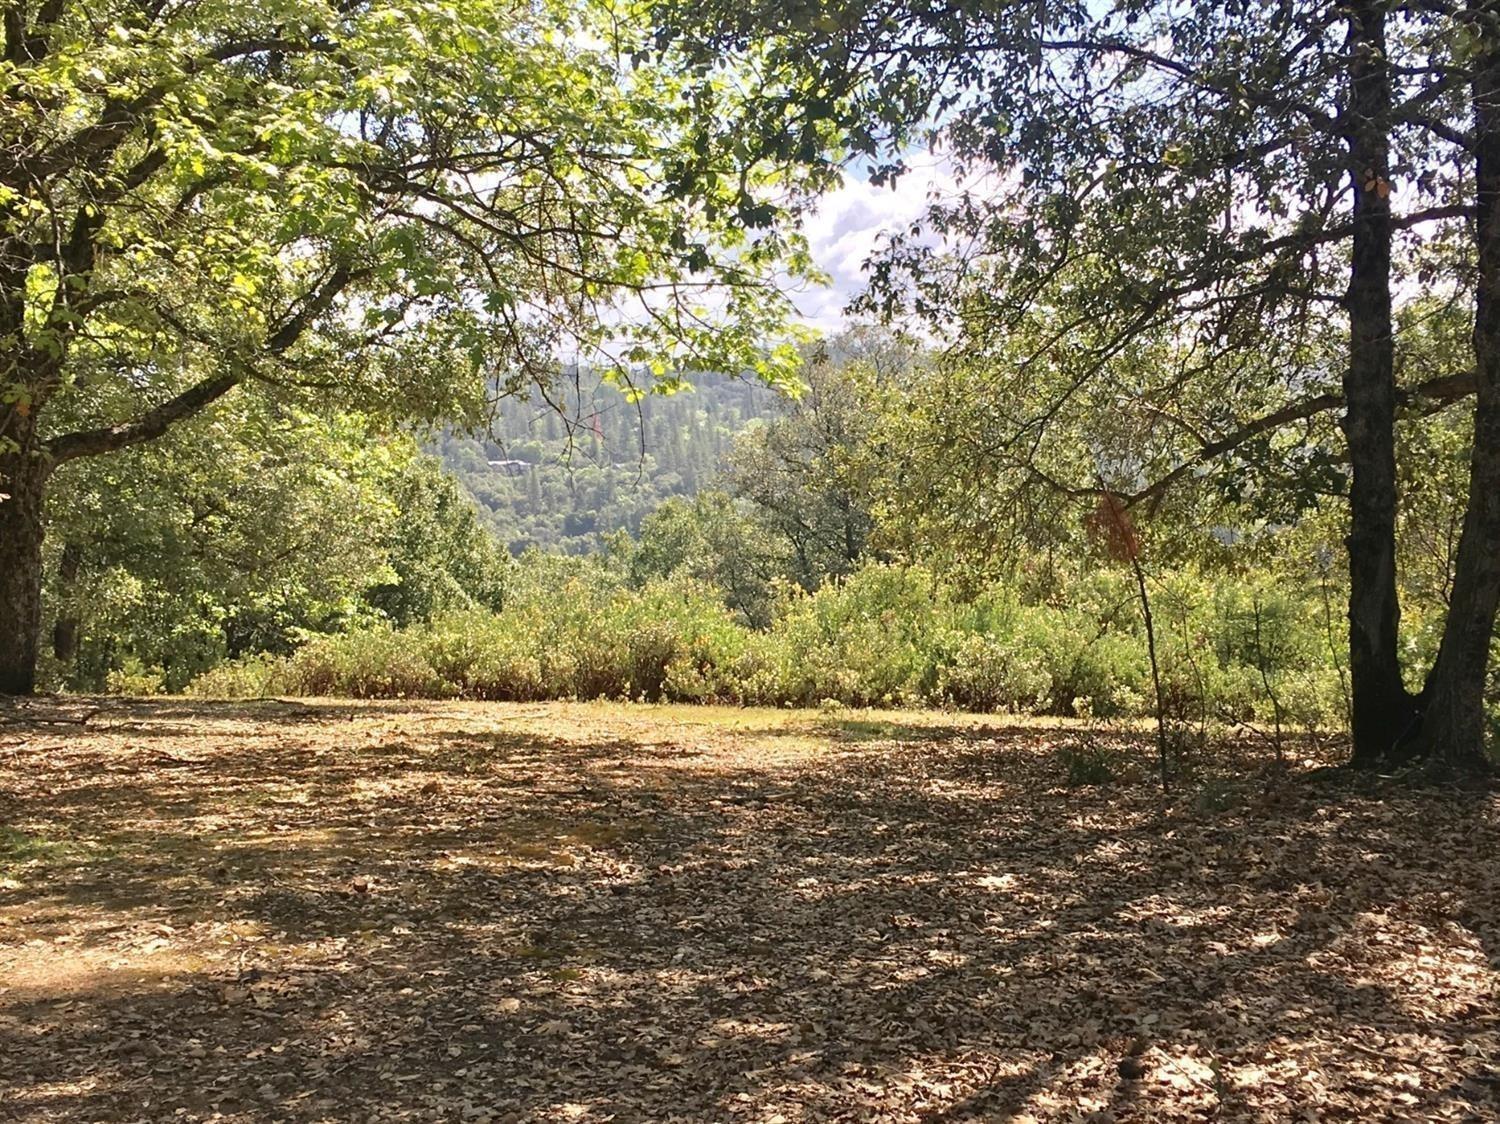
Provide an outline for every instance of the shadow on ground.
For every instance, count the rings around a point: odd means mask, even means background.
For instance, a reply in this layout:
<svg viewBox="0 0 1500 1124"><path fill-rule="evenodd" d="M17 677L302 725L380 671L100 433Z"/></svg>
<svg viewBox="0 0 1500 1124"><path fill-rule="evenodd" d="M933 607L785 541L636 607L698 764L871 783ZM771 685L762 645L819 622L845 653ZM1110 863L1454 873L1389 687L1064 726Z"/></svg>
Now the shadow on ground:
<svg viewBox="0 0 1500 1124"><path fill-rule="evenodd" d="M679 744L670 715L556 706L130 704L124 718L84 727L0 726L0 1116L0 1120L711 1120L1290 1119L1493 1119L1500 1111L1494 798L1260 770L1164 801L1151 785L1145 748L1124 746L1116 784L1068 790L1054 743L1067 735L1030 727L858 726L826 746L778 745L772 724Z"/></svg>

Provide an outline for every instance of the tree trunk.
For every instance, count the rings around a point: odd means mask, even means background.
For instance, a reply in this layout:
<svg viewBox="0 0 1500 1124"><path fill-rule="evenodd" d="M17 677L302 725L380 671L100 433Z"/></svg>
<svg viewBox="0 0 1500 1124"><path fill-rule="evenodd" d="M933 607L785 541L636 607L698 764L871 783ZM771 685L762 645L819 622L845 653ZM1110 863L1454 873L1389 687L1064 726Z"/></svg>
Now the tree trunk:
<svg viewBox="0 0 1500 1124"><path fill-rule="evenodd" d="M42 546L43 533L42 510L47 463L33 452L33 426L25 419L14 419L0 436L19 444L20 450L0 454L0 492L7 497L0 500L0 694L15 695L29 694L35 689L38 642L41 624Z"/></svg>
<svg viewBox="0 0 1500 1124"><path fill-rule="evenodd" d="M1389 197L1389 127L1391 91L1385 48L1385 8L1378 0L1354 5L1349 18L1350 85L1350 169L1354 196L1352 261L1347 306L1350 322L1350 358L1344 381L1346 412L1343 422L1352 470L1348 548L1350 575L1349 627L1352 704L1353 763L1367 767L1382 760L1411 721L1414 706L1402 680L1398 644L1399 616L1395 556L1396 489L1394 356L1390 282L1392 227Z"/></svg>
<svg viewBox="0 0 1500 1124"><path fill-rule="evenodd" d="M1476 168L1478 273L1474 341L1477 386L1473 443L1470 459L1469 499L1457 554L1449 612L1437 659L1424 692L1426 706L1418 748L1445 770L1456 773L1486 772L1484 693L1500 589L1500 25L1500 4L1483 5L1476 25L1487 44L1477 59L1473 91Z"/></svg>
<svg viewBox="0 0 1500 1124"><path fill-rule="evenodd" d="M76 584L83 560L83 547L76 541L70 540L64 543L59 562L57 589L60 601L52 637L53 654L60 664L71 664L77 654L79 635L79 621L76 600Z"/></svg>

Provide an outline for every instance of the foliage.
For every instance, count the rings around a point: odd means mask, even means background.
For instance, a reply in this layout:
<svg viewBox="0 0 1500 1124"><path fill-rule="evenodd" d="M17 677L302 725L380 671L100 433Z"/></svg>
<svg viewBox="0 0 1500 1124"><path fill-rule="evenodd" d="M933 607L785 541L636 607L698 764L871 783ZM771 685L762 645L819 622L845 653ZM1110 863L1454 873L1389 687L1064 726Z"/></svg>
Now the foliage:
<svg viewBox="0 0 1500 1124"><path fill-rule="evenodd" d="M570 574L559 574L555 559L533 556L531 571L514 584L502 613L470 612L446 615L402 632L385 625L344 635L321 637L282 662L275 673L287 692L365 697L444 696L520 701L557 697L743 701L754 690L756 634L736 625L715 594L686 579L654 583L637 592L603 578L594 564L586 563ZM241 681L231 672L208 678L194 688L197 693L240 693L267 673L263 662Z"/></svg>
<svg viewBox="0 0 1500 1124"><path fill-rule="evenodd" d="M531 546L571 553L596 551L607 538L622 531L638 535L644 520L672 497L685 498L715 486L720 465L735 438L754 420L776 415L784 407L776 392L756 380L705 373L677 393L648 395L633 402L624 387L580 370L536 393L501 400L487 422L483 438L448 432L434 442L434 451L477 503L483 525L516 555Z"/></svg>
<svg viewBox="0 0 1500 1124"><path fill-rule="evenodd" d="M638 542L621 544L632 583L638 585L681 572L718 590L726 606L753 627L766 627L772 618L775 581L787 573L791 559L787 544L778 541L746 507L721 490L700 493L690 502L676 498L663 504L643 522Z"/></svg>
<svg viewBox="0 0 1500 1124"><path fill-rule="evenodd" d="M246 386L305 409L350 410L388 427L401 422L480 424L493 396L545 385L568 357L643 391L678 388L692 370L727 370L787 385L797 365L783 284L816 274L794 223L807 189L827 181L823 169L716 125L749 89L732 80L704 90L678 54L653 50L650 22L620 19L610 4L449 0L335 3L313 0L149 6L114 0L93 6L64 1L8 6L0 38L0 576L0 690L27 693L35 686L42 582L43 498L55 467L153 441ZM398 617L426 606L391 605Z"/></svg>
<svg viewBox="0 0 1500 1124"><path fill-rule="evenodd" d="M193 683L196 695L256 695L271 691L317 695L457 697L523 701L556 698L602 698L811 706L955 706L970 710L1138 718L1153 713L1144 641L1124 574L1078 574L1066 605L1031 602L999 583L968 599L927 569L872 563L809 594L789 582L779 585L772 619L765 631L749 627L723 604L722 591L683 573L635 584L616 558L567 558L531 552L510 577L502 611L465 610L397 631L387 623L316 639L290 656L227 665ZM1161 590L1164 676L1183 714L1201 726L1248 722L1314 731L1339 724L1344 712L1338 677L1309 594L1280 586L1273 601L1264 581L1230 581L1185 573L1168 581ZM1257 647L1246 606L1260 605L1261 629Z"/></svg>
<svg viewBox="0 0 1500 1124"><path fill-rule="evenodd" d="M1454 771L1485 772L1483 707L1500 585L1500 315L1500 212L1488 202L1500 187L1500 26L1491 10L1452 5L1163 3L1091 4L847 3L822 18L787 20L774 4L663 1L669 35L701 58L757 58L787 76L809 121L829 124L887 180L898 178L914 140L927 139L954 172L957 190L934 193L925 220L891 233L871 263L864 307L890 317L912 315L951 345L942 364L975 390L941 402L918 426L937 425L981 473L920 476L892 502L966 531L993 534L991 515L1034 514L1093 493L1153 508L1171 488L1195 482L1271 521L1292 521L1313 505L1347 494L1348 652L1354 763L1366 767L1424 752ZM1473 438L1466 452L1465 506L1439 648L1419 692L1409 691L1397 577L1397 413L1437 410L1472 395ZM1405 357L1429 317L1473 327L1462 345L1426 349L1433 362L1412 366Z"/></svg>
<svg viewBox="0 0 1500 1124"><path fill-rule="evenodd" d="M1119 754L1100 744L1096 740L1082 739L1076 742L1063 745L1058 749L1058 758L1066 772L1066 785L1070 788L1110 785L1116 778Z"/></svg>
<svg viewBox="0 0 1500 1124"><path fill-rule="evenodd" d="M623 63L650 29L622 25L604 5L424 2L372 5L279 0L250 9L215 2L151 13L123 3L85 11L73 4L51 4L6 27L4 236L26 263L27 345L48 352L72 344L68 364L41 381L9 350L5 386L35 408L55 394L60 412L95 416L188 380L224 374L353 393L397 417L446 415L482 401L485 374L546 369L549 349L565 339L586 351L615 337L611 359L667 372L675 356L734 371L753 361L779 300L764 278L788 251L794 271L807 266L772 223L778 207L756 196L771 165L743 145L706 146L745 176L700 172L687 127L708 107L687 97L680 61ZM601 314L617 297L650 290L656 315L622 321ZM728 302L717 325L696 308L705 290L721 287ZM53 231L73 229L63 255L42 256ZM657 206L663 181L677 205Z"/></svg>
<svg viewBox="0 0 1500 1124"><path fill-rule="evenodd" d="M190 686L191 692L202 697L228 699L258 699L287 693L288 684L285 658L267 653L259 653L220 664L194 679Z"/></svg>
<svg viewBox="0 0 1500 1124"><path fill-rule="evenodd" d="M746 432L734 443L725 470L725 488L748 504L762 533L786 555L783 574L808 591L818 588L826 580L850 574L865 557L873 523L865 495L866 481L860 476L858 454L871 448L870 437L877 415L868 406L879 389L904 377L917 364L914 349L887 333L858 328L845 331L810 351L803 369L806 388L781 414Z"/></svg>
<svg viewBox="0 0 1500 1124"><path fill-rule="evenodd" d="M157 442L66 466L52 495L48 599L54 644L46 674L77 688L176 689L225 658L291 652L306 636L380 618L406 625L442 610L477 604L500 607L505 562L454 483L407 438L379 438L355 417L320 415L278 406L257 395L243 395L213 414L195 418Z"/></svg>
<svg viewBox="0 0 1500 1124"><path fill-rule="evenodd" d="M396 513L379 542L391 571L391 579L363 591L364 603L398 626L426 619L441 611L471 606L499 609L504 599L505 561L495 542L482 527L473 502L435 460L426 456L410 456L387 485Z"/></svg>
<svg viewBox="0 0 1500 1124"><path fill-rule="evenodd" d="M953 636L951 606L946 593L926 570L872 564L811 594L787 589L771 631L779 666L781 701L810 706L822 699L836 699L849 705L909 705L938 696L937 670L946 663Z"/></svg>
<svg viewBox="0 0 1500 1124"><path fill-rule="evenodd" d="M293 682L299 691L315 695L337 694L360 698L441 697L449 692L422 652L413 647L411 637L382 624L335 637L320 637L299 651L294 660Z"/></svg>

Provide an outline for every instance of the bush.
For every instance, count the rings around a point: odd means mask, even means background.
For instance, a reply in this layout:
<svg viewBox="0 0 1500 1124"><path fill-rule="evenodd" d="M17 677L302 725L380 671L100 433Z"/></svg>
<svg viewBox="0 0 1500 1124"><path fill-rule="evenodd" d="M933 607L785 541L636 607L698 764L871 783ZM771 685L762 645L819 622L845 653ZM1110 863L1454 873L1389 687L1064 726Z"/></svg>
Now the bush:
<svg viewBox="0 0 1500 1124"><path fill-rule="evenodd" d="M604 560L532 554L516 568L500 612L478 609L450 612L399 631L385 624L316 638L288 658L254 657L223 665L194 681L194 694L239 697L276 693L464 698L523 701L557 698L624 698L657 701L806 706L942 705L972 710L1149 718L1156 707L1134 593L1120 574L1105 572L1077 580L1066 604L1026 603L1013 589L995 586L963 600L926 568L871 564L812 593L781 587L769 629L754 631L724 605L717 588L679 573L631 587ZM1338 721L1343 697L1317 619L1294 589L1204 578L1184 571L1162 585L1157 599L1158 639L1169 716L1179 725L1203 727L1211 720L1315 726ZM165 681L161 670L133 667L120 688L159 691Z"/></svg>
<svg viewBox="0 0 1500 1124"><path fill-rule="evenodd" d="M1058 757L1065 770L1065 784L1070 788L1108 785L1116 779L1116 754L1103 746L1086 742L1062 746L1058 751Z"/></svg>
<svg viewBox="0 0 1500 1124"><path fill-rule="evenodd" d="M342 635L318 638L299 650L290 660L289 685L292 693L307 695L338 695L363 698L443 697L452 693L408 634L392 630L388 625Z"/></svg>
<svg viewBox="0 0 1500 1124"><path fill-rule="evenodd" d="M273 695L291 693L288 658L263 653L222 664L201 675L190 684L187 693L202 698L235 699L264 698Z"/></svg>
<svg viewBox="0 0 1500 1124"><path fill-rule="evenodd" d="M423 656L451 694L483 700L530 701L546 697L541 665L533 640L520 630L517 617L478 611L442 615L421 633Z"/></svg>
<svg viewBox="0 0 1500 1124"><path fill-rule="evenodd" d="M940 670L939 685L943 699L965 709L1089 716L1136 715L1142 713L1150 682L1145 649L1128 611L1087 603L1066 607L1022 604L1009 589L992 589L973 602L961 623L961 635L950 664Z"/></svg>
<svg viewBox="0 0 1500 1124"><path fill-rule="evenodd" d="M156 695L167 691L165 670L160 665L146 666L136 657L130 656L123 659L121 667L108 671L106 685L108 693L124 695Z"/></svg>
<svg viewBox="0 0 1500 1124"><path fill-rule="evenodd" d="M853 706L902 705L933 700L938 694L939 667L949 659L952 608L946 595L926 569L872 564L811 594L783 590L769 636L780 666L780 700L808 706L828 698Z"/></svg>

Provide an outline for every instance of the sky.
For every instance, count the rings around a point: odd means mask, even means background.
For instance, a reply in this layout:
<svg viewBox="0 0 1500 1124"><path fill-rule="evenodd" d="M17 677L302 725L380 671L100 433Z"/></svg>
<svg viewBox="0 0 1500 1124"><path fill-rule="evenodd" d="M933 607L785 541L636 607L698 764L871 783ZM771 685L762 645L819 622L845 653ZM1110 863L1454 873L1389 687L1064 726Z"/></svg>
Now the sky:
<svg viewBox="0 0 1500 1124"><path fill-rule="evenodd" d="M833 280L829 287L797 293L795 302L804 322L824 332L836 332L846 321L844 306L864 288L864 264L886 231L904 228L921 216L933 191L946 192L955 188L954 180L941 159L912 160L910 170L894 187L876 187L861 177L850 174L839 188L826 194L805 227L815 261Z"/></svg>

